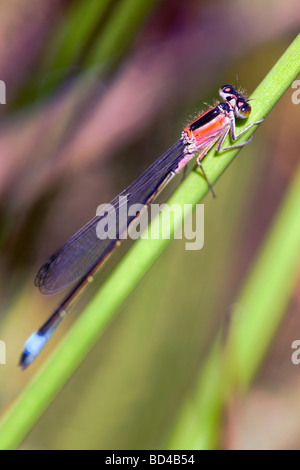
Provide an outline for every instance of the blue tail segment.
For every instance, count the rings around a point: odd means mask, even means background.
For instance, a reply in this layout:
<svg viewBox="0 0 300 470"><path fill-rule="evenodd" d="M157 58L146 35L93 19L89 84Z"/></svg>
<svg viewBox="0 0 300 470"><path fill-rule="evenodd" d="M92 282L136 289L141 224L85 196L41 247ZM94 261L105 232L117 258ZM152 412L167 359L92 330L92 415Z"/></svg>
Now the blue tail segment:
<svg viewBox="0 0 300 470"><path fill-rule="evenodd" d="M24 344L23 351L20 358L19 365L23 370L25 369L33 362L43 349L48 341L52 336L54 332L62 320L63 317L59 316L53 323L49 329L45 328L46 324L37 331L31 334ZM49 324L47 321L47 325L49 328Z"/></svg>
<svg viewBox="0 0 300 470"><path fill-rule="evenodd" d="M51 337L52 333L50 335L46 334L41 334L38 332L34 332L27 340L24 345L23 351L19 362L19 366L23 369L26 369L35 359L39 354L46 344Z"/></svg>

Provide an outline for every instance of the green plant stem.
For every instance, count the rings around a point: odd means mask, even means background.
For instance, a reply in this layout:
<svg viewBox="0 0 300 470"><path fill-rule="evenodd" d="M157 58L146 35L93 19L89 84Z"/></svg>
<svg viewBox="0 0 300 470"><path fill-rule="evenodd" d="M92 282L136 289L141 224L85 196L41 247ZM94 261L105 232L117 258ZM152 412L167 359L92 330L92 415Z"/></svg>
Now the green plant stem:
<svg viewBox="0 0 300 470"><path fill-rule="evenodd" d="M158 257L170 240L161 240L141 239L136 242L98 292L46 363L28 385L23 392L11 405L0 421L0 449L11 449L17 447L24 438L88 353L109 321L126 298ZM286 51L256 90L253 95L255 105L252 120L257 120L265 117L299 73L300 55L300 34ZM178 204L182 209L185 204L191 204L192 208L203 198L207 191L207 186L199 170L195 170L186 179L167 203L172 204ZM221 157L214 158L215 152L211 151L205 159L204 165L211 182L214 183L220 176L237 153L236 149L224 153ZM182 218L179 211L171 224L171 236L179 229L182 223ZM253 128L239 140L247 139L255 129ZM154 219L153 224L157 226L159 219ZM163 218L167 219L168 214L164 214Z"/></svg>

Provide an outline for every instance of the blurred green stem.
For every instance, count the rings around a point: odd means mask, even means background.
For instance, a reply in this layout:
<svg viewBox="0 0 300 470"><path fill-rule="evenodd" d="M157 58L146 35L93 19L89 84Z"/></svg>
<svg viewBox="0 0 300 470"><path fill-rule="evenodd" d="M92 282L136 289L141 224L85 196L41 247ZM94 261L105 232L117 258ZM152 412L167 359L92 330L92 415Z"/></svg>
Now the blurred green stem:
<svg viewBox="0 0 300 470"><path fill-rule="evenodd" d="M138 29L154 7L158 0L123 0L115 9L111 21L103 31L99 35L86 59L85 64L88 67L102 66L106 69L116 63L116 62L127 48L135 36Z"/></svg>
<svg viewBox="0 0 300 470"><path fill-rule="evenodd" d="M283 316L291 295L296 285L299 274L300 244L300 219L297 215L300 211L300 165L279 213L271 230L240 294L235 302L236 308L232 313L229 333L224 347L217 341L201 374L195 395L184 407L173 431L168 445L169 449L214 449L218 443L221 426L220 422L226 403L239 392L241 393L248 388L263 360ZM286 353L291 355L291 350Z"/></svg>
<svg viewBox="0 0 300 470"><path fill-rule="evenodd" d="M159 0L120 0L114 5L114 0L93 0L87 1L82 0L74 2L49 41L49 45L44 55L45 57L42 65L35 75L25 87L18 98L19 102L24 104L36 99L40 99L48 95L68 77L80 71L81 75L81 81L86 82L84 71L98 79L104 79L107 74L111 72L134 39L145 20ZM98 26L103 22L102 28Z"/></svg>

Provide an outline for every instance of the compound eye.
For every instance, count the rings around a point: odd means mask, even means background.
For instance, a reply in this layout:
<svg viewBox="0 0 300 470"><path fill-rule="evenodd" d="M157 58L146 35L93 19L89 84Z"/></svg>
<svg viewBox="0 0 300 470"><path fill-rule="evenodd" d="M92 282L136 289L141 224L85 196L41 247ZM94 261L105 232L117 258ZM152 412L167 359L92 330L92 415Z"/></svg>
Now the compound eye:
<svg viewBox="0 0 300 470"><path fill-rule="evenodd" d="M237 104L237 108L238 112L237 113L240 118L246 118L250 115L251 111L251 106L246 102L238 102Z"/></svg>
<svg viewBox="0 0 300 470"><path fill-rule="evenodd" d="M230 85L224 85L219 89L223 92L227 94L232 94L234 92L234 88Z"/></svg>
<svg viewBox="0 0 300 470"><path fill-rule="evenodd" d="M219 93L222 99L229 101L235 98L236 96L236 92L234 88L230 85L224 85L219 89Z"/></svg>

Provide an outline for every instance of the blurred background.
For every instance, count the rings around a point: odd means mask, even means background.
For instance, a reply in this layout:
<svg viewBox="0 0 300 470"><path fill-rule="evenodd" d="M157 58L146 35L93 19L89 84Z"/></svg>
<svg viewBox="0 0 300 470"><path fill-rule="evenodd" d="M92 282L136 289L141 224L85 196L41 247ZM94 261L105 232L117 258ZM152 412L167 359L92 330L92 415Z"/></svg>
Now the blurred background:
<svg viewBox="0 0 300 470"><path fill-rule="evenodd" d="M237 81L250 95L298 33L300 16L299 1L257 0L250 2L205 0L85 0L6 0L0 4L0 79L6 83L6 104L0 104L0 339L6 343L6 365L0 365L0 410L4 409L22 389L79 314L95 290L109 274L127 248L126 244L106 264L94 283L35 363L24 373L17 366L24 341L47 317L63 296L43 297L32 283L41 264L77 230L93 216L99 203L110 201L178 138L183 127L205 107L204 102L215 103L219 86ZM22 447L29 449L160 449L167 445L182 408L192 397L217 335L226 333L235 301L289 185L298 162L300 106L292 105L290 88L256 133L254 141L241 152L216 185L217 200L208 195L205 201L205 244L201 251L185 251L185 240L172 242L120 310L89 355L25 440ZM231 400L217 422L212 446L223 449L269 448L300 448L300 422L298 418L300 387L299 371L291 361L291 345L300 329L300 287L298 283L273 343L251 388L243 399Z"/></svg>

